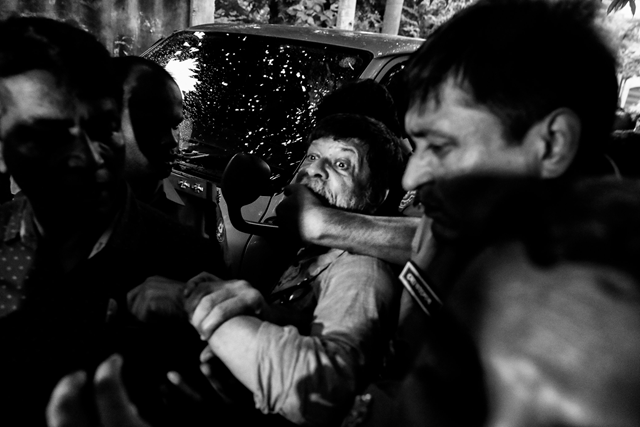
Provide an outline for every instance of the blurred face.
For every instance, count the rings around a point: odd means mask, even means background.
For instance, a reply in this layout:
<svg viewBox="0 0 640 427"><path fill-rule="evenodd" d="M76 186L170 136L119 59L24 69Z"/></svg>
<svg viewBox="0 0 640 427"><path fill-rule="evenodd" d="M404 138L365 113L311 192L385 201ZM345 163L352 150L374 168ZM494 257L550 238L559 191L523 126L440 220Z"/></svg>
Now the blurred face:
<svg viewBox="0 0 640 427"><path fill-rule="evenodd" d="M365 148L358 144L352 142L335 140L331 138L322 138L312 142L309 148L294 182L304 184L329 205L347 210L365 212L371 209L368 202L367 182L370 175L370 171L366 159Z"/></svg>
<svg viewBox="0 0 640 427"><path fill-rule="evenodd" d="M122 118L122 127L126 145L126 156L125 173L127 177L156 181L164 179L171 173L172 165L175 160L179 139L178 127L183 119L183 112L181 91L175 83L167 78L154 84L142 82L134 89L125 105Z"/></svg>
<svg viewBox="0 0 640 427"><path fill-rule="evenodd" d="M629 304L629 297L616 289L637 289L637 284L629 277L615 270L591 264L564 263L558 266L543 269L531 264L521 246L513 244L484 255L466 277L467 285L474 281L487 290L480 321L471 321L485 374L487 394L489 402L489 417L486 427L592 427L596 426L623 427L640 425L640 408L637 401L640 396L640 317L636 304Z"/></svg>
<svg viewBox="0 0 640 427"><path fill-rule="evenodd" d="M440 179L475 173L530 175L539 175L540 166L533 138L528 135L520 144L506 140L504 128L498 118L486 109L473 103L465 91L450 80L443 84L439 102L432 98L426 104L416 105L410 108L405 117L405 123L408 134L416 147L409 161L403 177L403 187L407 190L420 189L421 200L425 206L425 213L436 221L441 214L437 197L430 194L433 183Z"/></svg>
<svg viewBox="0 0 640 427"><path fill-rule="evenodd" d="M80 102L57 84L50 73L43 71L31 71L0 80L0 140L2 144L2 159L0 166L11 174L19 186L34 205L42 205L61 210L68 207L70 211L108 211L114 204L121 175L123 148L118 133L118 112L112 99L103 99L90 102Z"/></svg>

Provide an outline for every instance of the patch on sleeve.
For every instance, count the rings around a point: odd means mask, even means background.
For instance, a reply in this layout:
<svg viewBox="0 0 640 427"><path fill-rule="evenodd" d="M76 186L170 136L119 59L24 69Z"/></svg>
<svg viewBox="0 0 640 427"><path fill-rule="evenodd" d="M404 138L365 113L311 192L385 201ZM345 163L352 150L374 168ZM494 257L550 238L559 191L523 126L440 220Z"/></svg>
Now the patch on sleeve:
<svg viewBox="0 0 640 427"><path fill-rule="evenodd" d="M443 304L435 292L428 284L412 261L408 261L399 276L399 278L403 285L408 291L416 302L420 305L421 308L429 317Z"/></svg>

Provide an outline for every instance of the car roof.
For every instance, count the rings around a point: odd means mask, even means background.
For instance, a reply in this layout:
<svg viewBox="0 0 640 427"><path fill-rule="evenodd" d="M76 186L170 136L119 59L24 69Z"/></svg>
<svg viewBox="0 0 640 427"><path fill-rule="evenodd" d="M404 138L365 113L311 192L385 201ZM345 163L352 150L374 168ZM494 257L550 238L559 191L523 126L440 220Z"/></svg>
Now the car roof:
<svg viewBox="0 0 640 427"><path fill-rule="evenodd" d="M369 51L376 57L380 57L414 52L424 41L424 39L365 32L309 27L269 24L236 24L214 23L189 27L184 31L203 32L220 32L252 35L304 41L360 49Z"/></svg>

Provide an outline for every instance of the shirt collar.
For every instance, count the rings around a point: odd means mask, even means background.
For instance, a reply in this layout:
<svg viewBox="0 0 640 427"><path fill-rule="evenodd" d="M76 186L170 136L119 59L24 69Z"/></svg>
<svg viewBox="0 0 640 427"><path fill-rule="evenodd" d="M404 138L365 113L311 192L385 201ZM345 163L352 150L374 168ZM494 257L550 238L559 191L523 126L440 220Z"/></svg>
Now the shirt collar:
<svg viewBox="0 0 640 427"><path fill-rule="evenodd" d="M16 208L12 210L9 220L5 229L4 238L4 242L9 242L18 238L28 247L35 249L38 237L38 233L32 208L26 197L18 194L11 203L16 204Z"/></svg>
<svg viewBox="0 0 640 427"><path fill-rule="evenodd" d="M4 237L4 242L9 242L19 237L23 244L32 249L36 249L39 233L32 207L27 198L23 196L19 195L14 198L14 203L18 204L17 208L12 212L5 230ZM93 247L91 252L88 258L90 259L102 251L109 241L113 233L116 224L122 214L122 208L115 216ZM130 203L126 203L125 210Z"/></svg>

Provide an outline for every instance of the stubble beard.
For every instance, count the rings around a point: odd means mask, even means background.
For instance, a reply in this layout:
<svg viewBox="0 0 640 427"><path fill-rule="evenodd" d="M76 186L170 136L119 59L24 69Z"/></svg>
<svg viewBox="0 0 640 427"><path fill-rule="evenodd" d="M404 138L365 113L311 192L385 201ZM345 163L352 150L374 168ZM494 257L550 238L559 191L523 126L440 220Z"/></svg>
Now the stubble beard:
<svg viewBox="0 0 640 427"><path fill-rule="evenodd" d="M361 191L353 190L345 197L339 197L328 190L322 181L312 177L304 176L299 183L304 185L316 195L326 205L348 211L362 213L368 213L369 202L368 204L370 190Z"/></svg>

